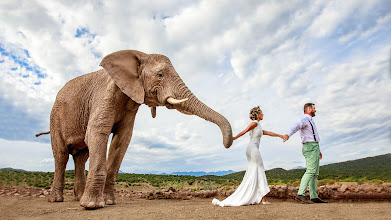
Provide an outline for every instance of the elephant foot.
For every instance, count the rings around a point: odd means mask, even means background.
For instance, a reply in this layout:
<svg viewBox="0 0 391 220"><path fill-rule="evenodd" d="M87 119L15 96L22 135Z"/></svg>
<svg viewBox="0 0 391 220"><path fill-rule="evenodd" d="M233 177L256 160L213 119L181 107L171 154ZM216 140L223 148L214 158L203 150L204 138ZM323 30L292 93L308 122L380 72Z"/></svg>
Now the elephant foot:
<svg viewBox="0 0 391 220"><path fill-rule="evenodd" d="M75 201L80 201L82 197L82 194L75 194Z"/></svg>
<svg viewBox="0 0 391 220"><path fill-rule="evenodd" d="M103 197L104 196L98 196L92 195L94 196L83 195L81 199L80 200L80 205L86 209L96 209L103 208L105 204Z"/></svg>
<svg viewBox="0 0 391 220"><path fill-rule="evenodd" d="M49 196L48 199L49 202L63 202L64 199L62 193L57 192L53 191L52 191Z"/></svg>
<svg viewBox="0 0 391 220"><path fill-rule="evenodd" d="M114 193L108 193L104 195L105 204L108 205L113 205L117 203L115 198Z"/></svg>
<svg viewBox="0 0 391 220"><path fill-rule="evenodd" d="M75 200L76 201L80 201L83 195L84 192L84 188L83 190L79 190L75 188L74 192Z"/></svg>

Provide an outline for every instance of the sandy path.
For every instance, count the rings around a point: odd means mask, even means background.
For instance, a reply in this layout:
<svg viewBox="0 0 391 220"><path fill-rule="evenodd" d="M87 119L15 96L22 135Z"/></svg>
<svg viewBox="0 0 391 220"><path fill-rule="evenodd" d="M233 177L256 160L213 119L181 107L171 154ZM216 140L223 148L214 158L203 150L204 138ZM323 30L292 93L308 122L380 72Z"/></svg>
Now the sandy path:
<svg viewBox="0 0 391 220"><path fill-rule="evenodd" d="M118 197L119 203L113 206L108 206L102 209L96 210L85 210L70 196L65 196L65 201L61 203L47 203L46 198L32 197L22 197L10 195L0 195L0 219L81 219L85 220L90 219L197 219L292 219L391 219L391 201L348 202L332 202L328 204L319 204L307 205L299 204L292 200L285 201L276 199L268 199L273 203L270 205L259 205L236 207L219 207L211 205L211 199L173 200L151 200L141 199L137 197Z"/></svg>

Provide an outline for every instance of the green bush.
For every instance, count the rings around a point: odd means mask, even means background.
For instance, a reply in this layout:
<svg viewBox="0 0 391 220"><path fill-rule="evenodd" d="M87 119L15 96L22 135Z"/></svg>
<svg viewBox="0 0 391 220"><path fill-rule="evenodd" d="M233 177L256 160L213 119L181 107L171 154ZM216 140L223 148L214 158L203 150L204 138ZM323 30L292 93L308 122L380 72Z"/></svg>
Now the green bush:
<svg viewBox="0 0 391 220"><path fill-rule="evenodd" d="M317 186L327 185L330 185L335 183L335 180L329 179L320 179L319 181L318 179Z"/></svg>
<svg viewBox="0 0 391 220"><path fill-rule="evenodd" d="M367 182L378 184L385 182L391 182L391 154L387 154L374 157L365 158L357 160L325 165L320 167L320 176L318 181L318 185L332 184L335 182L356 182L360 184ZM125 183L124 186L141 186L141 183L147 183L152 186L162 188L167 188L172 187L176 189L182 188L188 185L192 186L191 190L198 190L202 188L206 190L212 190L220 188L228 188L239 185L243 178L245 171L239 172L223 176L214 176L210 175L198 177L193 176L167 175L137 174L118 174L116 183ZM0 170L0 185L7 185L32 186L44 188L49 188L53 180L54 176L54 172L27 172L12 170L3 170ZM285 169L278 168L265 171L269 185L288 184L286 185L298 186L305 169L283 170ZM75 172L73 170L65 172L66 188L73 189Z"/></svg>

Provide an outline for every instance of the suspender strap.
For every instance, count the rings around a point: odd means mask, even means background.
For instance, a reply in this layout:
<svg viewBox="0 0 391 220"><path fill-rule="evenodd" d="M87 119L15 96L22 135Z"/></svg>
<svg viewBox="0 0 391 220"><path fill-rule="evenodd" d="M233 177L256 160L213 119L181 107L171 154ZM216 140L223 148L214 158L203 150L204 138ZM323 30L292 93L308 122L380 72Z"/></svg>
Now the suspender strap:
<svg viewBox="0 0 391 220"><path fill-rule="evenodd" d="M312 124L310 120L308 120L311 126L313 133L315 143L316 141L316 139L314 129Z"/></svg>

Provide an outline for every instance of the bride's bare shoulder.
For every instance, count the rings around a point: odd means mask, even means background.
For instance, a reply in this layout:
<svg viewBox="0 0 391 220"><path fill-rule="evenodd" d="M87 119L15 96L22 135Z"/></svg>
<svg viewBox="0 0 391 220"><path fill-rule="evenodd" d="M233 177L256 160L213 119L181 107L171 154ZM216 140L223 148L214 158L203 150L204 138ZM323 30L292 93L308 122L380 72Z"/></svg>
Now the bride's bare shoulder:
<svg viewBox="0 0 391 220"><path fill-rule="evenodd" d="M250 130L256 127L257 125L258 127L258 123L256 121L252 121L248 127L249 129L250 127Z"/></svg>

